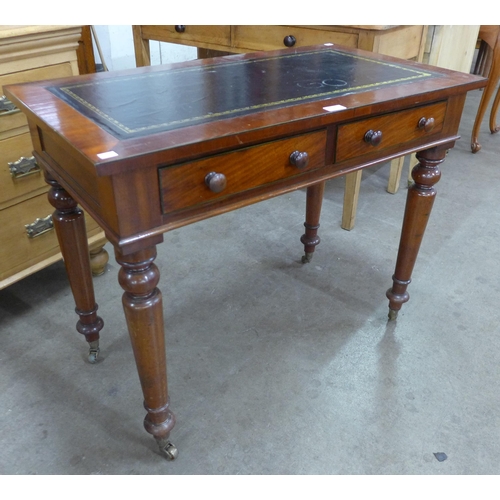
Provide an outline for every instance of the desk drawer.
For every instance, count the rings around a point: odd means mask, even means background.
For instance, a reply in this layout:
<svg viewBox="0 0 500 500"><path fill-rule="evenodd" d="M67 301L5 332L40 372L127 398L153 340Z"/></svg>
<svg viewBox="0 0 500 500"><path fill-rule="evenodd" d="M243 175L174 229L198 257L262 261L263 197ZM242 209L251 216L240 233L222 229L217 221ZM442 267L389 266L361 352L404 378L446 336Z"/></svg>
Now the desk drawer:
<svg viewBox="0 0 500 500"><path fill-rule="evenodd" d="M196 45L196 41L205 44L210 43L229 47L231 39L231 29L229 25L209 26L211 25L187 25L180 27L179 31L176 31L176 26L172 25L144 25L142 28L142 34L145 39L158 40L162 40L166 39L168 42L179 43L184 43L188 45Z"/></svg>
<svg viewBox="0 0 500 500"><path fill-rule="evenodd" d="M323 166L325 162L326 131L319 131L243 149L184 164L161 168L159 172L162 206L165 214L238 193L282 179L300 174L302 172ZM221 174L225 177L225 187L218 185L223 188L218 192L211 191L207 184L206 177L213 172ZM294 166L290 160L290 155L295 151L306 152L309 159L307 166Z"/></svg>
<svg viewBox="0 0 500 500"><path fill-rule="evenodd" d="M294 37L287 42L290 43L295 38L295 42L291 46L296 47L323 44L329 42L353 47L357 47L358 41L358 34L352 33L337 32L334 30L325 30L302 28L295 26L281 26L277 25L269 26L264 26L238 25L233 27L232 44L235 48L253 50L270 50L283 49L287 47L284 42L285 37Z"/></svg>
<svg viewBox="0 0 500 500"><path fill-rule="evenodd" d="M339 126L337 138L336 162L342 161L385 149L399 144L410 143L415 140L438 133L442 130L447 102L438 103L414 109L384 115ZM433 119L433 126L429 121ZM372 137L370 141L370 131Z"/></svg>

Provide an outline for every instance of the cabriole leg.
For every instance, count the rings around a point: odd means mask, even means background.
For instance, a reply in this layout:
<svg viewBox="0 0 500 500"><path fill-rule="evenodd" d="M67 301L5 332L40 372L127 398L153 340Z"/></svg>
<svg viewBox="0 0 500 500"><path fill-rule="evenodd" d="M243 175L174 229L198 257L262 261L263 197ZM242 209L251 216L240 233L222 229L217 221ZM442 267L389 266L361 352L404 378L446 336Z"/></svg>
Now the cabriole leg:
<svg viewBox="0 0 500 500"><path fill-rule="evenodd" d="M144 422L145 429L155 437L163 455L170 459L174 459L177 455L177 450L169 441L169 434L175 423L175 418L169 407L169 401L167 385L166 362L162 300L161 292L157 287L160 275L157 267L154 263L157 248L153 246L128 255L123 255L119 249L115 249L116 260L121 266L119 274L119 282L124 291L122 301L138 372L144 397L144 406L147 412Z"/></svg>
<svg viewBox="0 0 500 500"><path fill-rule="evenodd" d="M500 49L498 45L500 42L500 35L498 35L494 50L492 63L488 77L489 77L489 82L483 91L478 110L473 127L471 142L471 149L474 154L482 148L478 140L481 124L491 98L494 93L500 78ZM491 133L497 132L495 120L500 98L500 91L497 92L491 111L489 123Z"/></svg>
<svg viewBox="0 0 500 500"><path fill-rule="evenodd" d="M432 208L436 193L433 186L439 181L441 174L439 166L444 160L446 149L434 148L417 153L418 164L413 168L412 173L414 183L408 190L407 199L395 272L393 276L393 286L386 293L389 300L389 320L397 319L397 315L403 304L409 300L407 288L411 281L411 276L425 230Z"/></svg>
<svg viewBox="0 0 500 500"><path fill-rule="evenodd" d="M76 312L80 317L76 327L78 332L84 335L90 346L88 361L95 364L99 353L99 333L103 326L103 321L97 314L98 307L95 300L90 263L88 244L83 211L78 207L76 202L49 174L45 173L45 179L51 187L48 194L49 201L55 209L53 216L53 221L76 306Z"/></svg>

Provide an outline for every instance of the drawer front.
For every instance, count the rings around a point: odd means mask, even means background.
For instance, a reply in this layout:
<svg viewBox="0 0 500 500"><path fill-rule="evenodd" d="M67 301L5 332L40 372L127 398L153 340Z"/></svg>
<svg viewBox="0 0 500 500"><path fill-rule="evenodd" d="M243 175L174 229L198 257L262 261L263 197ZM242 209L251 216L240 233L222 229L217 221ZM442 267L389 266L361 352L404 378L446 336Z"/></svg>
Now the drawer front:
<svg viewBox="0 0 500 500"><path fill-rule="evenodd" d="M425 106L420 108L388 114L339 126L337 137L336 162L340 162L349 159L380 151L398 144L408 143L438 133L442 130L446 109L446 102L442 102L431 105ZM434 120L431 128L430 121L423 123L421 120ZM373 138L373 134L378 134L378 138ZM372 138L370 143L370 135Z"/></svg>
<svg viewBox="0 0 500 500"><path fill-rule="evenodd" d="M195 45L195 41L205 44L210 43L227 46L229 47L231 38L230 34L231 30L229 25L212 26L208 25L186 25L182 27L184 31L177 32L174 25L144 25L142 28L142 34L145 39L159 40L166 39L175 43L185 43L189 45Z"/></svg>
<svg viewBox="0 0 500 500"><path fill-rule="evenodd" d="M24 127L27 129L28 126L26 117L17 107L13 110L5 111L0 110L0 134L4 134L11 130L12 130Z"/></svg>
<svg viewBox="0 0 500 500"><path fill-rule="evenodd" d="M49 186L45 183L43 175L39 168L23 173L31 167L25 168L19 161L21 157L30 158L32 155L32 145L29 133L26 132L0 141L0 207L10 204L34 191ZM19 168L14 165L14 169L18 174L12 175L9 164L18 162Z"/></svg>
<svg viewBox="0 0 500 500"><path fill-rule="evenodd" d="M2 240L0 247L0 281L9 277L59 252L59 248L54 228L33 238L28 237L25 225L34 223L37 218L42 219L53 213L54 208L49 204L45 193L0 211L0 236ZM87 232L95 233L98 226L91 217L86 216Z"/></svg>
<svg viewBox="0 0 500 500"><path fill-rule="evenodd" d="M215 156L197 161L171 167L160 168L160 183L163 212L165 214L232 195L289 177L295 176L303 172L323 166L325 162L326 131L320 131L282 140L274 141L265 144ZM221 192L213 192L207 184L206 177L213 172L224 175L227 184ZM290 156L294 151L306 152L309 159L306 166L296 166L291 163Z"/></svg>
<svg viewBox="0 0 500 500"><path fill-rule="evenodd" d="M3 86L12 84L23 83L42 80L59 78L73 75L72 65L68 62L59 64L45 66L37 68L0 75L0 91L3 95Z"/></svg>
<svg viewBox="0 0 500 500"><path fill-rule="evenodd" d="M239 49L258 50L273 50L286 48L285 37L293 37L295 41L292 46L296 47L321 44L328 42L345 45L351 47L357 47L358 41L358 35L354 33L346 33L327 30L310 29L293 26L278 26L238 25L233 27L233 35L232 42L233 46ZM290 38L286 40L294 41Z"/></svg>

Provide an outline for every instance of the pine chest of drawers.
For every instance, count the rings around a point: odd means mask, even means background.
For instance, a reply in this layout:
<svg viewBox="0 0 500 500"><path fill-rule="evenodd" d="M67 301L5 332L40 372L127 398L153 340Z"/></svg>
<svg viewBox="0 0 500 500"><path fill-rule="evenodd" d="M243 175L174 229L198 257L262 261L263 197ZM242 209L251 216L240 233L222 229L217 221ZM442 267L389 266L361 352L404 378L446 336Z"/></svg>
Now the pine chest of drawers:
<svg viewBox="0 0 500 500"><path fill-rule="evenodd" d="M51 220L53 209L47 199L48 187L41 172L32 155L33 148L26 118L3 94L3 87L10 84L35 81L78 74L77 54L78 44L81 34L81 26L5 26L0 26L0 236L0 289L59 260L61 256L57 239ZM95 275L101 273L107 261L107 254L102 248L105 242L104 234L92 217L86 216L87 230Z"/></svg>

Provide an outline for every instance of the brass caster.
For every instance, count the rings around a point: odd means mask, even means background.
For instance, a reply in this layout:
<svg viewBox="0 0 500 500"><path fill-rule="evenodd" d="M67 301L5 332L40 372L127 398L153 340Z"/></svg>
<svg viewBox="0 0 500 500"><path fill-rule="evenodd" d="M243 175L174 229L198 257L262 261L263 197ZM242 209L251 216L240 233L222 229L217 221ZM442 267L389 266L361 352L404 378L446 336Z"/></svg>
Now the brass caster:
<svg viewBox="0 0 500 500"><path fill-rule="evenodd" d="M302 256L302 263L310 263L312 259L313 253L310 253L306 252L305 255Z"/></svg>
<svg viewBox="0 0 500 500"><path fill-rule="evenodd" d="M398 311L396 310L389 309L389 312L388 317L389 321L391 321L396 320L398 315Z"/></svg>
<svg viewBox="0 0 500 500"><path fill-rule="evenodd" d="M99 341L95 341L89 343L90 346L88 358L89 363L93 364L97 363L100 350L99 347Z"/></svg>
<svg viewBox="0 0 500 500"><path fill-rule="evenodd" d="M177 458L178 454L178 450L175 445L170 442L163 444L159 442L159 447L162 454L167 460L171 461Z"/></svg>
<svg viewBox="0 0 500 500"><path fill-rule="evenodd" d="M481 145L477 142L472 142L471 145L471 149L472 153L476 153L481 149Z"/></svg>

